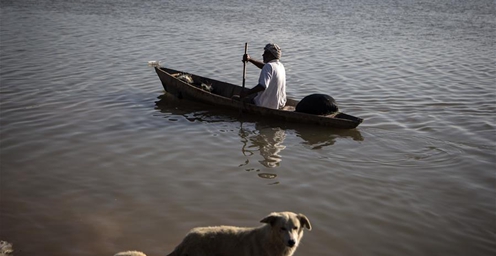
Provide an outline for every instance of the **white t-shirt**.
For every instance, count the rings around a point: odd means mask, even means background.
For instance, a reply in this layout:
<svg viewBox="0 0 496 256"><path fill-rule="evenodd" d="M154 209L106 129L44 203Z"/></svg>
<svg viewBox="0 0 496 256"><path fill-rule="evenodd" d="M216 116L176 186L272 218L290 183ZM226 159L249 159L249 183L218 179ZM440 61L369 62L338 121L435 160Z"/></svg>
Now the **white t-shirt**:
<svg viewBox="0 0 496 256"><path fill-rule="evenodd" d="M259 80L259 84L266 88L265 90L258 93L254 99L255 105L275 109L279 109L284 107L286 103L286 78L285 69L282 63L277 59L268 62L264 65L260 74Z"/></svg>

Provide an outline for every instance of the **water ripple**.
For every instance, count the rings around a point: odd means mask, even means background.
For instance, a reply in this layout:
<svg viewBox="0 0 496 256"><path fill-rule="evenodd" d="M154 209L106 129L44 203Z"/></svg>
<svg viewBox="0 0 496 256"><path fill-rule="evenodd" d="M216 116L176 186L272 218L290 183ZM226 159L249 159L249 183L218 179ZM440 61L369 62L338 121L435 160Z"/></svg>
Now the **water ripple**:
<svg viewBox="0 0 496 256"><path fill-rule="evenodd" d="M53 255L110 255L130 247L158 255L171 250L192 226L224 224L254 226L270 211L289 210L306 213L315 228L306 234L298 253L305 255L495 255L494 230L494 185L496 110L494 35L495 16L491 1L394 1L390 0L312 1L275 1L265 7L252 1L128 1L93 1L5 0L0 2L0 78L0 149L2 237L29 256L43 251ZM288 94L297 99L316 92L333 95L342 111L366 119L357 129L346 131L286 124L221 109L186 103L154 104L163 92L155 72L145 65L148 60L158 60L169 67L236 84L241 84L243 66L241 60L245 42L249 43L249 54L260 59L266 42L277 42L283 49L283 62L287 70ZM247 87L256 85L260 70L249 64L247 71ZM161 237L161 243L149 237Z"/></svg>

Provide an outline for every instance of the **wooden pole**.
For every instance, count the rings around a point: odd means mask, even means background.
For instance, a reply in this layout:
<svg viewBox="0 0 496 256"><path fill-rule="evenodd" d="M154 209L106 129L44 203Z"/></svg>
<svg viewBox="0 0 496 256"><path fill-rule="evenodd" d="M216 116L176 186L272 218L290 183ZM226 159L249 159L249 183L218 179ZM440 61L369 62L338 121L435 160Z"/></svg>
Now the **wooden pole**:
<svg viewBox="0 0 496 256"><path fill-rule="evenodd" d="M245 89L246 73L246 62L248 61L243 61L243 72L242 85L242 89L240 93L240 96L243 95L240 99L242 106L239 110L239 114L241 117L242 113L242 110L244 106L244 94ZM244 53L246 56L247 52L248 43L246 41L245 46ZM243 57L244 59L244 56Z"/></svg>
<svg viewBox="0 0 496 256"><path fill-rule="evenodd" d="M243 68L243 74L242 87L242 91L243 93L245 89L246 73L246 61L244 61ZM248 45L246 41L245 46L244 53L246 56L247 52L247 49ZM245 97L241 97L241 99L243 98Z"/></svg>

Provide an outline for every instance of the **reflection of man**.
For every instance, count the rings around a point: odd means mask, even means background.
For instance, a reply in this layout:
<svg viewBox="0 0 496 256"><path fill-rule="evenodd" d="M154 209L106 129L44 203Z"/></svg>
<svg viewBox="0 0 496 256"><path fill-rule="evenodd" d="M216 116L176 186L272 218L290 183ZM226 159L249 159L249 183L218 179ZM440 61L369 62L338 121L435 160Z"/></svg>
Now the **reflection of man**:
<svg viewBox="0 0 496 256"><path fill-rule="evenodd" d="M260 153L264 159L259 162L266 167L272 168L277 167L282 160L282 159L279 153L287 147L282 144L284 142L286 135L284 130L280 128L265 127L263 128L257 128L258 134L251 134L245 131L241 130L239 135L244 139L246 139L251 142L251 145L247 145L249 149L255 147L259 149ZM246 156L246 151L250 151L243 147L243 152Z"/></svg>

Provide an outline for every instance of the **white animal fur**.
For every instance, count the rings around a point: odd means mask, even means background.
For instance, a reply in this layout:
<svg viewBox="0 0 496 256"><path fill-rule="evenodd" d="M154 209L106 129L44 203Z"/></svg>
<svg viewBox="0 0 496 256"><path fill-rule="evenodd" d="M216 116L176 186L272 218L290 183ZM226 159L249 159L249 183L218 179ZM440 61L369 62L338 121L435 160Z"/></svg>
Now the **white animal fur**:
<svg viewBox="0 0 496 256"><path fill-rule="evenodd" d="M259 227L249 228L227 226L207 227L193 228L169 256L273 256L290 256L294 254L302 238L304 228L311 230L311 226L310 222L306 216L302 214L296 214L292 212L275 212L265 217L261 222L266 224Z"/></svg>

